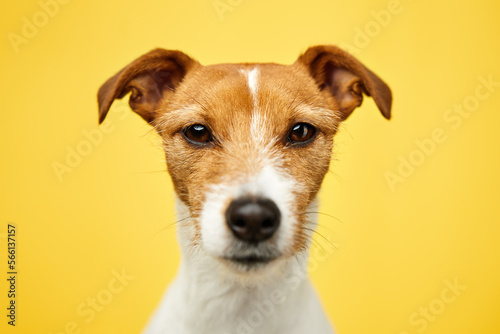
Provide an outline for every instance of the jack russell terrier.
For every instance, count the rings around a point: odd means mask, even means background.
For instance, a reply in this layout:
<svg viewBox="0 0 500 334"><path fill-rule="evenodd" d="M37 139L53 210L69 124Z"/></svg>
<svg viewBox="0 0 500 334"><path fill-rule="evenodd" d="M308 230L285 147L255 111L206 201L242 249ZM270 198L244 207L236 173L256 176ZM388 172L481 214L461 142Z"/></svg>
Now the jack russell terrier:
<svg viewBox="0 0 500 334"><path fill-rule="evenodd" d="M130 107L153 127L161 137L168 167L178 199L178 237L182 253L182 259L177 277L167 291L144 333L151 334L189 334L214 333L221 334L278 333L295 334L312 333L319 334L334 333L307 276L296 273L305 271L309 244L316 225L316 219L312 207L330 163L334 136L342 122L362 103L363 95L371 96L385 118L390 119L392 96L389 87L377 76L351 55L335 46L315 46L310 48L291 65L268 63L221 64L204 66L180 51L156 49L138 58L104 83L98 92L99 122L103 122L114 100L122 98L130 92Z"/></svg>

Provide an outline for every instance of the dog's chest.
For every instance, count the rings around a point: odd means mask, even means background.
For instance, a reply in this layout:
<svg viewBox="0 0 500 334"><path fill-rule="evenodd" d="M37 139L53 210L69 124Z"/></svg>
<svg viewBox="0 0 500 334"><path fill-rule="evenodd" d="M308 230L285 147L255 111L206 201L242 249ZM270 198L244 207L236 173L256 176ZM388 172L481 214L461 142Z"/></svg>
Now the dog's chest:
<svg viewBox="0 0 500 334"><path fill-rule="evenodd" d="M310 332L320 334L333 334L319 302L309 282L306 278L294 276L287 280L277 281L263 286L252 288L244 288L236 286L222 285L209 277L201 278L194 285L181 274L176 280L165 297L161 306L146 333L151 334L184 334L201 333L227 334L276 333L301 334Z"/></svg>

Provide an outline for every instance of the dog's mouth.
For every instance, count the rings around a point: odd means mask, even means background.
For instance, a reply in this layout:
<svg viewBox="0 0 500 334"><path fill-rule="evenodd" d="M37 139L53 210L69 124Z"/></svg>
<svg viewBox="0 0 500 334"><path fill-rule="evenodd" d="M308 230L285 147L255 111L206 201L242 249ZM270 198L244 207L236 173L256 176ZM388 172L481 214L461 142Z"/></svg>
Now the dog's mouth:
<svg viewBox="0 0 500 334"><path fill-rule="evenodd" d="M228 263L237 269L242 269L245 271L256 269L264 267L279 258L282 254L275 247L267 245L262 245L259 247L249 247L246 245L237 244L232 248L230 252L226 253L223 257L226 263Z"/></svg>

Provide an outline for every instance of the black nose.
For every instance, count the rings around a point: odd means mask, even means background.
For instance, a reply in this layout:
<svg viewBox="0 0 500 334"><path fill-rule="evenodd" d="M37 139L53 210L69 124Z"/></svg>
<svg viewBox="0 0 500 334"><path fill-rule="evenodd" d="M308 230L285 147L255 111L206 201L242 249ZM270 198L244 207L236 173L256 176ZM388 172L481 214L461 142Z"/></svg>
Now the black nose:
<svg viewBox="0 0 500 334"><path fill-rule="evenodd" d="M278 228L280 221L280 211L274 202L268 199L254 198L241 198L233 201L229 206L226 212L226 220L229 227L233 233L238 239L249 242L256 243L270 238Z"/></svg>

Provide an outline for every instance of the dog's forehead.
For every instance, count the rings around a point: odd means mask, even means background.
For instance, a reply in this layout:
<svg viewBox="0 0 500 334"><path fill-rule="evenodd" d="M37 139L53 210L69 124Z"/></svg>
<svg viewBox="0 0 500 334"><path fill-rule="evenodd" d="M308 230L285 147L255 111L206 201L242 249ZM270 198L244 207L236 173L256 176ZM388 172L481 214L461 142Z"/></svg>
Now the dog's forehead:
<svg viewBox="0 0 500 334"><path fill-rule="evenodd" d="M257 117L273 121L266 123L285 126L290 118L300 110L307 112L308 107L329 109L313 80L306 72L296 66L273 64L221 64L202 67L187 77L179 89L178 99L175 104L184 108L197 110L202 117L214 126L220 125L222 127L235 123L250 122Z"/></svg>
<svg viewBox="0 0 500 334"><path fill-rule="evenodd" d="M200 87L204 87L203 92L207 95L233 88L236 93L243 93L238 90L239 88L251 93L269 92L273 90L280 90L281 93L301 93L310 94L315 92L316 88L311 77L300 68L292 65L283 65L271 63L247 63L245 64L220 64L204 66L195 71L189 79L189 84L187 89L199 92Z"/></svg>

